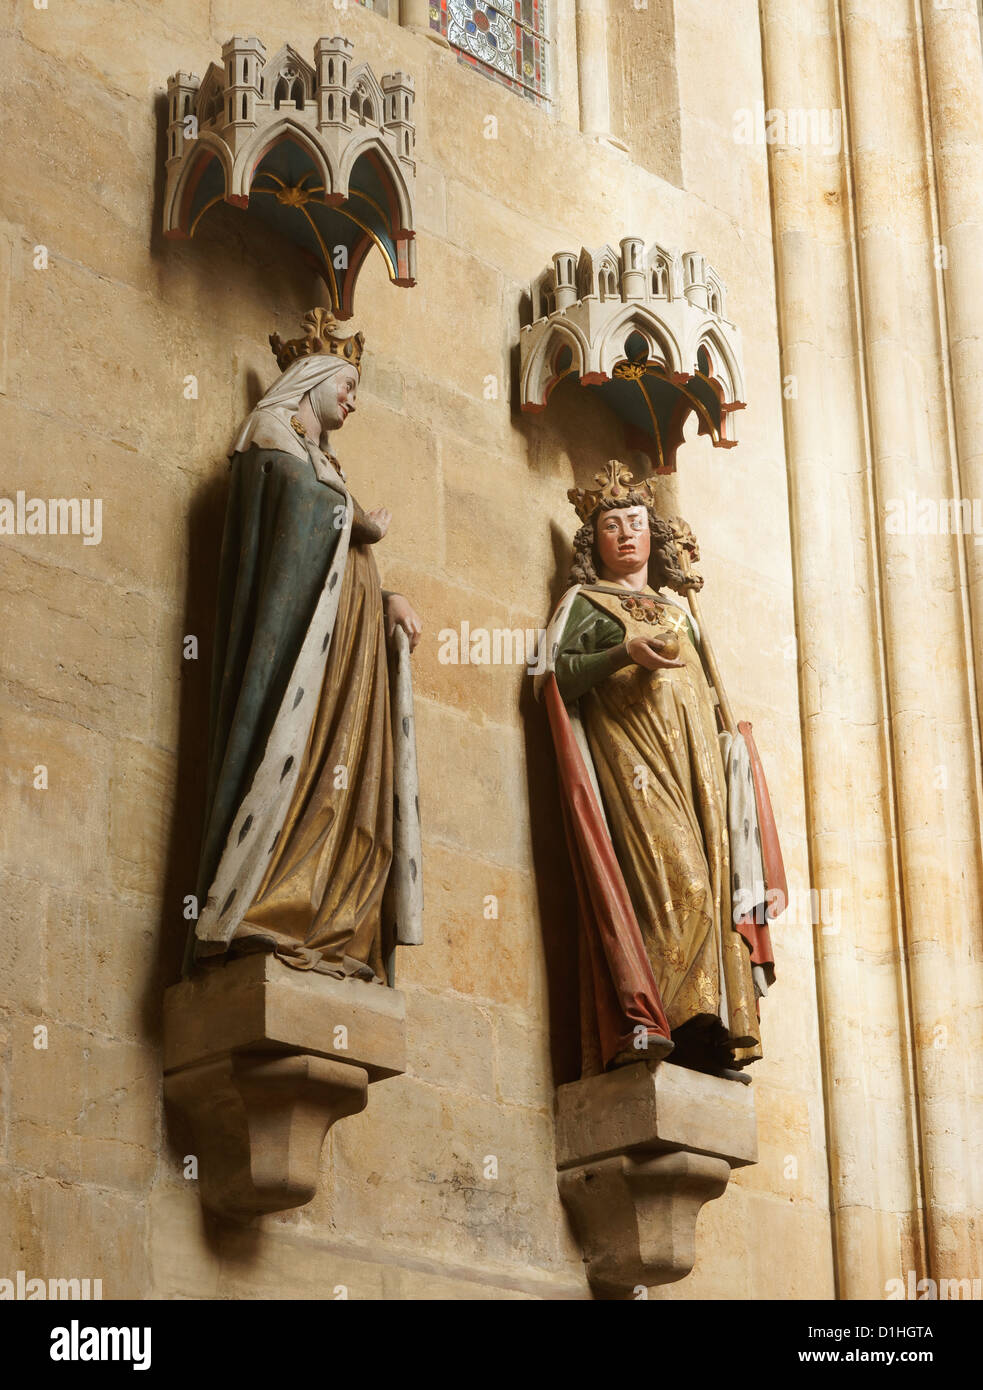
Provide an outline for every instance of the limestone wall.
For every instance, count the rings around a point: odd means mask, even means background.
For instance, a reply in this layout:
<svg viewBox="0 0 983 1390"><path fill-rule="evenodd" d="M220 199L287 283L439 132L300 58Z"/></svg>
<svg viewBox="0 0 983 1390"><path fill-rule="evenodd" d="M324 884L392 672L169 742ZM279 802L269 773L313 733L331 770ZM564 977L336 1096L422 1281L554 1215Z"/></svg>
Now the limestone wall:
<svg viewBox="0 0 983 1390"><path fill-rule="evenodd" d="M817 943L839 1293L844 1297L882 1297L886 1281L914 1271L937 1280L979 1277L981 1261L979 1002L981 996L978 669L980 549L976 535L896 521L897 507L980 497L978 423L981 418L979 258L982 191L979 129L967 116L983 99L979 23L974 4L855 6L769 2L762 5L767 105L840 113L843 147L832 156L809 147L771 151L784 374L797 385L785 403L802 673L801 694L813 871L818 881L844 884L844 932Z"/></svg>
<svg viewBox="0 0 983 1390"><path fill-rule="evenodd" d="M520 668L440 665L435 635L446 626L541 627L561 586L575 520L564 493L624 448L621 428L577 387L562 388L543 417L519 417L511 402L520 298L554 252L634 235L704 252L729 284L729 314L744 330L748 406L736 451L713 451L694 438L681 450L677 502L701 541L706 579L703 605L734 706L756 726L794 887L810 886L767 159L764 146L733 142L733 112L763 97L758 15L752 0L676 8L676 132L655 158L592 144L579 132L573 6L564 5L557 37L558 103L548 113L483 79L435 44L375 13L292 0L273 7L250 0L91 0L41 11L20 0L3 43L4 140L0 142L3 492L103 498L103 542L84 548L78 536L1 538L0 721L4 730L0 963L0 1274L102 1277L106 1297L329 1297L342 1284L352 1297L588 1297L582 1265L556 1192L551 1107L554 1082L573 1075L564 971L576 944L546 729ZM386 585L408 593L429 628L415 659L424 822L427 945L399 953L410 1024L410 1074L372 1087L368 1111L338 1124L325 1147L322 1192L309 1207L242 1228L205 1222L161 1112L159 1040L161 990L177 977L198 834L212 595L230 431L276 373L266 335L295 336L301 314L324 296L287 247L231 207L210 214L190 244L161 240L164 80L178 68L203 73L233 32L308 50L335 25L378 72L403 68L416 78L419 286L394 289L374 256L362 271L355 312L368 343L358 408L338 444L359 500L396 513L378 557ZM700 1216L697 1269L662 1297L831 1297L834 1285L812 924L804 918L776 928L779 982L763 1016L766 1059L755 1072L762 1158ZM652 115L643 89L625 85L626 130L643 141ZM643 18L611 27L618 54ZM201 659L182 660L182 637L199 635ZM487 894L499 899L499 920L482 916ZM498 139L483 138L485 115L498 117Z"/></svg>

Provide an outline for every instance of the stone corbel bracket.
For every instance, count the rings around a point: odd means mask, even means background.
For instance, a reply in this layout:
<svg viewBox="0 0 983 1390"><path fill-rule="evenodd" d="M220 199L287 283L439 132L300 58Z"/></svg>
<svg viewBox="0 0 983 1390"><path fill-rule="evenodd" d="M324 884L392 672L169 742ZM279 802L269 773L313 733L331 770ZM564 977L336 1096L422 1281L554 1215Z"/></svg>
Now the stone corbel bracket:
<svg viewBox="0 0 983 1390"><path fill-rule="evenodd" d="M726 286L700 252L672 252L655 243L647 252L641 238L625 237L616 252L612 247L559 252L531 287L531 321L520 329L520 406L524 412L542 412L558 382L571 375L597 391L626 424L627 444L650 455L655 472L672 473L686 418L695 411L700 434L708 435L717 448L735 445L734 413L745 408L742 344L738 328L726 318Z"/></svg>
<svg viewBox="0 0 983 1390"><path fill-rule="evenodd" d="M367 64L354 64L352 42L338 35L317 40L313 65L288 44L267 60L265 45L256 37L233 37L222 46L222 64L211 63L204 79L182 71L168 79L168 115L164 234L170 238L191 238L209 210L222 201L261 215L298 246L303 257L325 280L337 318L350 318L360 265L373 245L379 247L392 282L403 287L416 284L413 198L415 178L414 81L401 71L378 78Z"/></svg>
<svg viewBox="0 0 983 1390"><path fill-rule="evenodd" d="M696 1220L703 1205L724 1193L732 1169L757 1162L756 1122L751 1087L665 1063L644 1062L559 1087L555 1107L559 1190L581 1245L591 1287L598 1297L612 1299L636 1297L639 1289L681 1280L694 1265Z"/></svg>
<svg viewBox="0 0 983 1390"><path fill-rule="evenodd" d="M405 1072L405 1003L400 992L352 979L338 980L319 974L292 970L270 955L252 955L201 969L196 975L166 990L164 1002L164 1087L166 1103L181 1115L193 1143L202 1204L212 1212L239 1220L308 1203L317 1192L322 1144L331 1124L366 1107L369 1084Z"/></svg>

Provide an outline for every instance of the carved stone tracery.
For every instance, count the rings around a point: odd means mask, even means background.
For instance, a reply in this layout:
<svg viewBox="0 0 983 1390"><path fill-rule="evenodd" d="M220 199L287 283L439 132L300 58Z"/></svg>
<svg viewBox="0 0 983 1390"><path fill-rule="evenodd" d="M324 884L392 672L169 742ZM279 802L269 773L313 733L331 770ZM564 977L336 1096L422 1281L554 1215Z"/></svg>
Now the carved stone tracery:
<svg viewBox="0 0 983 1390"><path fill-rule="evenodd" d="M399 71L378 79L367 64L353 64L351 41L340 36L318 39L312 65L288 44L267 60L265 45L256 37L234 37L222 46L222 65L212 62L203 81L184 71L168 79L167 177L164 204L164 232L170 238L192 238L206 212L222 201L258 213L296 244L327 284L337 317L350 318L356 278L364 258L374 244L383 253L390 279L399 286L412 286L416 279L413 198L415 175L414 80Z"/></svg>
<svg viewBox="0 0 983 1390"><path fill-rule="evenodd" d="M556 385L570 374L598 390L609 406L626 421L628 446L646 451L659 474L673 471L686 417L695 411L700 433L708 435L715 446L727 448L736 444L733 414L745 407L740 330L726 318L726 286L701 253L677 253L655 243L646 251L642 238L625 237L616 251L612 246L559 252L531 287L532 321L522 327L520 338L520 403L524 412L542 411Z"/></svg>

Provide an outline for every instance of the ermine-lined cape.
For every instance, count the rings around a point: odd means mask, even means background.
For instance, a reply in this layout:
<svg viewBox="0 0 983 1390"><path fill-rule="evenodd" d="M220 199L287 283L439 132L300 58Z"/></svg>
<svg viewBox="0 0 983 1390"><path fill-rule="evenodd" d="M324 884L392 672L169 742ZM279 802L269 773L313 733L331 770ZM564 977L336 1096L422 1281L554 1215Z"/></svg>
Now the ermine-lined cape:
<svg viewBox="0 0 983 1390"><path fill-rule="evenodd" d="M336 461L292 430L288 422L306 392L347 365L336 358L306 358L289 367L245 423L236 441L238 460L229 499L222 551L210 721L208 797L198 883L200 910L186 962L226 950L259 888L291 800L319 701L350 546L354 503ZM394 749L395 816L392 865L385 907L390 927L387 939L405 945L422 941L422 887L418 787L410 664L406 636L399 630L390 641L389 677ZM322 488L310 488L311 470Z"/></svg>
<svg viewBox="0 0 983 1390"><path fill-rule="evenodd" d="M668 1054L670 1029L610 833L589 745L576 703L564 704L556 679L555 666L570 611L583 586L576 585L564 593L542 640L534 679L536 694L545 703L556 753L564 823L577 894L586 961L592 976L601 1068L632 1048L640 1060ZM787 899L785 874L768 792L749 724L741 722L736 736L720 734L728 790L728 834L731 850L733 924L749 943L756 994L763 995L774 978L774 961L766 919L781 912ZM661 591L659 601L686 611L676 599ZM688 618L699 644L699 626L687 612ZM639 1047L640 1032L647 1036L647 1046Z"/></svg>

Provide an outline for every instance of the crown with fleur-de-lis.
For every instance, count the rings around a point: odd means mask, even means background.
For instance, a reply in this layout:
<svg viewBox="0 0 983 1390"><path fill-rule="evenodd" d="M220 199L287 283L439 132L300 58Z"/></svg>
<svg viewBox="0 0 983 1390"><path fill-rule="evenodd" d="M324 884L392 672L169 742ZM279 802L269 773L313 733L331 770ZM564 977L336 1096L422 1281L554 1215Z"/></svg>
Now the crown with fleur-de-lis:
<svg viewBox="0 0 983 1390"><path fill-rule="evenodd" d="M360 364L364 346L364 334L359 332L348 338L339 337L333 332L339 326L333 314L325 308L313 308L303 318L304 337L284 342L276 332L270 335L269 341L281 371L285 371L296 359L317 354L329 354L337 356L352 365L360 375Z"/></svg>
<svg viewBox="0 0 983 1390"><path fill-rule="evenodd" d="M600 485L595 489L585 489L575 488L568 490L567 495L583 524L589 521L603 501L624 499L624 505L634 505L627 500L630 495L643 498L646 505L655 503L655 499L650 480L646 479L635 483L632 474L626 466L618 460L609 460L605 467L595 475L595 482Z"/></svg>

